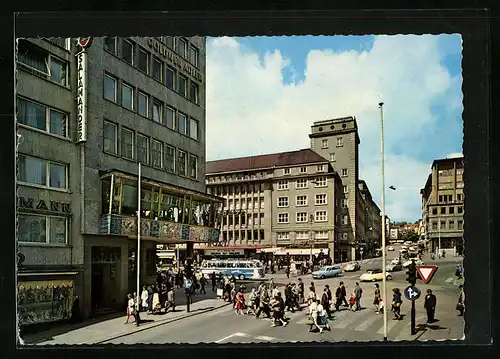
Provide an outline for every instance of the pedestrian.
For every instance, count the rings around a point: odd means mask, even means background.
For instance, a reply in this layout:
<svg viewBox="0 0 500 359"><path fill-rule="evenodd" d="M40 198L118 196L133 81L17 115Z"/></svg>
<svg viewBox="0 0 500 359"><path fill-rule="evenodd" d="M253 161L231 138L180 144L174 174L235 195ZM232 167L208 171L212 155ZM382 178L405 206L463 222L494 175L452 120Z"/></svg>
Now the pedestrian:
<svg viewBox="0 0 500 359"><path fill-rule="evenodd" d="M135 309L134 308L134 301L132 296L130 293L126 295L128 300L127 303L127 310L126 312L127 316L125 324L128 324L131 317L134 318L134 313Z"/></svg>
<svg viewBox="0 0 500 359"><path fill-rule="evenodd" d="M354 291L356 302L356 310L361 310L361 306L360 302L362 295L363 291L358 282L356 282L355 285Z"/></svg>
<svg viewBox="0 0 500 359"><path fill-rule="evenodd" d="M345 286L343 281L340 282L341 293L341 297L345 307L348 307L347 299L347 294Z"/></svg>
<svg viewBox="0 0 500 359"><path fill-rule="evenodd" d="M167 294L167 300L165 304L165 314L171 307L172 311L175 311L175 291L173 286L171 286Z"/></svg>
<svg viewBox="0 0 500 359"><path fill-rule="evenodd" d="M435 320L435 312L437 301L437 297L433 294L431 289L427 289L427 294L424 301L424 308L426 309L427 315L427 323L433 323Z"/></svg>
<svg viewBox="0 0 500 359"><path fill-rule="evenodd" d="M284 294L285 292L285 310L295 312L295 310L293 304L292 296L293 296L291 283L288 283L285 287Z"/></svg>
<svg viewBox="0 0 500 359"><path fill-rule="evenodd" d="M272 302L271 303L271 307L273 311L273 320L271 326L275 328L277 323L281 323L284 326L288 325L284 318L284 313L285 305L282 297L280 292L278 292L276 296Z"/></svg>
<svg viewBox="0 0 500 359"><path fill-rule="evenodd" d="M249 299L249 303L248 308L246 313L247 315L251 314L255 316L258 306L257 307L258 299L259 297L255 288L252 288Z"/></svg>
<svg viewBox="0 0 500 359"><path fill-rule="evenodd" d="M72 304L72 308L71 313L72 311L71 318L71 322L74 323L81 322L82 320L81 312L80 309L80 305L79 296L75 296L75 297Z"/></svg>
<svg viewBox="0 0 500 359"><path fill-rule="evenodd" d="M275 298L279 292L278 286L276 285L274 285L273 289L272 287L271 298Z"/></svg>
<svg viewBox="0 0 500 359"><path fill-rule="evenodd" d="M147 313L152 313L153 307L153 296L154 294L153 287L154 286L150 285L148 287L148 302Z"/></svg>
<svg viewBox="0 0 500 359"><path fill-rule="evenodd" d="M143 311L147 311L148 307L148 300L149 294L146 286L143 286L143 289L141 293L141 299L142 309Z"/></svg>
<svg viewBox="0 0 500 359"><path fill-rule="evenodd" d="M211 277L212 291L215 292L216 290L216 276L215 272L216 271L212 272L211 276L209 277Z"/></svg>
<svg viewBox="0 0 500 359"><path fill-rule="evenodd" d="M200 279L200 284L201 288L200 290L200 294L206 294L205 285L207 284L207 280L205 276L204 275L203 273Z"/></svg>
<svg viewBox="0 0 500 359"><path fill-rule="evenodd" d="M325 286L324 291L322 295L320 303L328 316L329 319L333 319L331 317L330 305L330 301L328 297L328 291L327 293L328 288L329 287Z"/></svg>
<svg viewBox="0 0 500 359"><path fill-rule="evenodd" d="M317 300L316 313L317 311L317 323L319 327L321 334L323 331L323 327L325 327L329 330L331 330L329 325L326 308L321 304L319 300Z"/></svg>
<svg viewBox="0 0 500 359"><path fill-rule="evenodd" d="M270 308L270 299L267 290L263 290L260 296L259 301L259 307L256 314L256 319L258 319L259 318L261 313L264 312L265 315L266 313L266 317L269 318L271 317Z"/></svg>
<svg viewBox="0 0 500 359"><path fill-rule="evenodd" d="M460 292L459 294L458 301L456 306L456 310L460 311L459 312L458 316L463 316L465 310L464 299L464 294L463 285L459 285Z"/></svg>
<svg viewBox="0 0 500 359"><path fill-rule="evenodd" d="M457 279L461 279L462 277L462 273L463 271L461 266L459 265L457 265L457 270L456 268L455 277L456 275Z"/></svg>
<svg viewBox="0 0 500 359"><path fill-rule="evenodd" d="M290 265L287 264L286 267L285 271L286 273L287 278L289 279L290 275Z"/></svg>
<svg viewBox="0 0 500 359"><path fill-rule="evenodd" d="M381 298L381 295L378 283L375 283L374 300L373 304L374 304L376 310L375 311L378 315L380 311L379 309L379 306Z"/></svg>
<svg viewBox="0 0 500 359"><path fill-rule="evenodd" d="M298 278L298 286L297 284L299 295L299 303L302 304L305 302L304 293L305 292L304 288L304 284L301 278Z"/></svg>
<svg viewBox="0 0 500 359"><path fill-rule="evenodd" d="M315 289L314 285L311 285L309 288L308 301L308 305L309 305L314 301L316 301L317 297L316 292L315 294Z"/></svg>
<svg viewBox="0 0 500 359"><path fill-rule="evenodd" d="M153 314L157 314L161 308L161 304L159 294L159 286L156 286L154 290L153 296L152 307L152 312Z"/></svg>
<svg viewBox="0 0 500 359"><path fill-rule="evenodd" d="M244 314L243 311L245 308L245 300L244 291L245 290L241 289L237 292L236 297L236 309L235 313L239 315L243 315Z"/></svg>
<svg viewBox="0 0 500 359"><path fill-rule="evenodd" d="M393 320L400 320L402 317L400 313L401 309L402 301L401 293L399 289L394 287L393 291L392 310L394 314L394 316Z"/></svg>

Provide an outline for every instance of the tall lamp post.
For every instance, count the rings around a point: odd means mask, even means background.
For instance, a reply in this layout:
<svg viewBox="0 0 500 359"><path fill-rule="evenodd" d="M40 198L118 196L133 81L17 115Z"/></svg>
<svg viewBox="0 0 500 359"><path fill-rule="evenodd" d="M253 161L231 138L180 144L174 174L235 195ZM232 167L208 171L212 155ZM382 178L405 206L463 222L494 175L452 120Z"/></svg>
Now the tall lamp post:
<svg viewBox="0 0 500 359"><path fill-rule="evenodd" d="M312 226L314 219L314 215L312 214L311 213L309 218L310 228L310 262L312 266L313 260L313 254L314 242L313 235Z"/></svg>
<svg viewBox="0 0 500 359"><path fill-rule="evenodd" d="M384 337L384 341L387 341L387 319L387 292L386 269L386 238L385 233L386 229L385 222L385 175L384 160L385 162L384 153L384 142L383 119L383 107L384 103L380 101L379 105L380 111L380 145L381 167L381 185L382 183L381 211L383 223L382 224L382 269L383 273L382 288L382 299L384 304L383 317Z"/></svg>
<svg viewBox="0 0 500 359"><path fill-rule="evenodd" d="M137 261L136 267L137 273L136 296L136 325L138 326L140 323L140 316L139 312L140 308L140 300L141 296L140 289L140 269L141 261L140 263L141 251L141 176L142 178L141 169L141 161L138 164L138 200L137 223L137 250L136 263Z"/></svg>

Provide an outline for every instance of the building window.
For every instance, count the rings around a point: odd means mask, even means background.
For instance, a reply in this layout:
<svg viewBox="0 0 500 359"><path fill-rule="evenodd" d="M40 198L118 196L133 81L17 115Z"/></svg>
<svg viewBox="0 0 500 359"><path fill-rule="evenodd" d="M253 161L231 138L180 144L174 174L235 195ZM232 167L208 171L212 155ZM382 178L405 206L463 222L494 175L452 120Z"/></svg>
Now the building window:
<svg viewBox="0 0 500 359"><path fill-rule="evenodd" d="M462 194L457 194L457 201L462 201Z"/></svg>
<svg viewBox="0 0 500 359"><path fill-rule="evenodd" d="M446 229L446 221L442 220L441 222L440 220L440 230L442 229Z"/></svg>
<svg viewBox="0 0 500 359"><path fill-rule="evenodd" d="M289 240L289 232L278 232L277 235L277 240Z"/></svg>
<svg viewBox="0 0 500 359"><path fill-rule="evenodd" d="M137 134L137 157L138 161L144 164L148 164L149 162L149 139L146 135Z"/></svg>
<svg viewBox="0 0 500 359"><path fill-rule="evenodd" d="M348 170L347 168L343 168L341 173L342 177L347 177L348 175Z"/></svg>
<svg viewBox="0 0 500 359"><path fill-rule="evenodd" d="M68 185L67 175L68 173L68 166L43 159L22 154L20 154L18 160L18 166L19 170L18 179L20 182L38 185L50 188L67 189Z"/></svg>
<svg viewBox="0 0 500 359"><path fill-rule="evenodd" d="M195 46L191 45L190 48L190 61L194 66L199 67L199 51Z"/></svg>
<svg viewBox="0 0 500 359"><path fill-rule="evenodd" d="M138 68L145 73L148 74L149 57L149 53L141 49L139 49L138 60Z"/></svg>
<svg viewBox="0 0 500 359"><path fill-rule="evenodd" d="M281 190L287 190L289 189L289 185L288 181L284 180L280 180L282 181L278 181L278 186L277 186L278 188L276 189Z"/></svg>
<svg viewBox="0 0 500 359"><path fill-rule="evenodd" d="M448 223L448 228L452 230L455 229L455 222L454 220L450 220Z"/></svg>
<svg viewBox="0 0 500 359"><path fill-rule="evenodd" d="M134 45L133 43L129 41L124 39L122 42L122 59L132 65L134 64L133 60L134 56Z"/></svg>
<svg viewBox="0 0 500 359"><path fill-rule="evenodd" d="M348 215L343 215L342 218L342 224L344 225L348 225L349 221L348 223Z"/></svg>
<svg viewBox="0 0 500 359"><path fill-rule="evenodd" d="M279 213L278 216L278 223L285 224L285 223L289 223L289 214L287 213Z"/></svg>
<svg viewBox="0 0 500 359"><path fill-rule="evenodd" d="M328 231L316 231L315 233L314 231L315 239L328 239Z"/></svg>
<svg viewBox="0 0 500 359"><path fill-rule="evenodd" d="M327 220L327 211L316 211L315 214L315 222L326 222Z"/></svg>
<svg viewBox="0 0 500 359"><path fill-rule="evenodd" d="M296 206L300 207L301 206L307 206L307 196L303 195L301 196L296 196Z"/></svg>
<svg viewBox="0 0 500 359"><path fill-rule="evenodd" d="M449 207L449 208L448 211L449 209L449 214L454 214L454 207Z"/></svg>
<svg viewBox="0 0 500 359"><path fill-rule="evenodd" d="M308 187L307 179L298 179L296 182L296 188L299 189L304 189Z"/></svg>
<svg viewBox="0 0 500 359"><path fill-rule="evenodd" d="M341 137L337 138L336 145L338 147L342 147L343 145L343 139L344 138Z"/></svg>
<svg viewBox="0 0 500 359"><path fill-rule="evenodd" d="M440 209L440 213L443 215L446 214L446 207L441 207Z"/></svg>
<svg viewBox="0 0 500 359"><path fill-rule="evenodd" d="M134 159L134 132L131 130L124 128L122 128L121 133L121 155L126 158L130 159Z"/></svg>
<svg viewBox="0 0 500 359"><path fill-rule="evenodd" d="M116 103L117 101L117 79L107 74L105 74L104 79L104 98L108 100Z"/></svg>
<svg viewBox="0 0 500 359"><path fill-rule="evenodd" d="M326 205L327 203L327 195L325 194L316 194L315 199L315 205Z"/></svg>
<svg viewBox="0 0 500 359"><path fill-rule="evenodd" d="M190 138L195 139L193 140L198 140L198 121L192 118L190 119L190 123L189 134Z"/></svg>
<svg viewBox="0 0 500 359"><path fill-rule="evenodd" d="M328 147L328 141L327 139L323 139L321 142L321 148L323 149L327 149Z"/></svg>
<svg viewBox="0 0 500 359"><path fill-rule="evenodd" d="M176 151L174 147L170 146L167 145L165 151L165 168L168 172L175 173L175 166L176 158L175 153Z"/></svg>
<svg viewBox="0 0 500 359"><path fill-rule="evenodd" d="M303 223L307 222L307 212L299 212L297 213L296 214L296 222L299 223Z"/></svg>
<svg viewBox="0 0 500 359"><path fill-rule="evenodd" d="M283 170L283 174L286 175L287 175L291 174L291 169L289 168L284 168Z"/></svg>
<svg viewBox="0 0 500 359"><path fill-rule="evenodd" d="M110 52L115 55L117 54L117 38L115 37L105 37L104 40L104 49L109 52Z"/></svg>
<svg viewBox="0 0 500 359"><path fill-rule="evenodd" d="M278 207L288 207L289 205L289 198L287 197L278 197Z"/></svg>
<svg viewBox="0 0 500 359"><path fill-rule="evenodd" d="M349 189L348 190L348 185L343 185L343 193L348 193Z"/></svg>
<svg viewBox="0 0 500 359"><path fill-rule="evenodd" d="M63 217L19 213L18 217L19 223L18 242L25 243L35 243L58 244L67 244L67 237L68 227L67 218Z"/></svg>
<svg viewBox="0 0 500 359"><path fill-rule="evenodd" d="M295 236L297 240L308 240L309 238L309 234L308 232L300 231L301 232L296 232L296 236Z"/></svg>
<svg viewBox="0 0 500 359"><path fill-rule="evenodd" d="M166 83L167 87L173 90L175 89L175 70L167 66L166 73Z"/></svg>
<svg viewBox="0 0 500 359"><path fill-rule="evenodd" d="M114 154L118 154L118 149L117 132L118 126L111 122L105 120L103 128L103 151L109 153Z"/></svg>
<svg viewBox="0 0 500 359"><path fill-rule="evenodd" d="M17 59L24 69L38 76L40 76L63 86L68 86L68 64L63 60L59 59L25 40L19 40L18 45Z"/></svg>
<svg viewBox="0 0 500 359"><path fill-rule="evenodd" d="M177 118L177 126L178 132L184 135L187 135L187 116L179 112L178 111Z"/></svg>
<svg viewBox="0 0 500 359"><path fill-rule="evenodd" d="M121 87L122 97L122 106L130 110L133 110L133 93L134 91L132 87L124 83L123 82Z"/></svg>
<svg viewBox="0 0 500 359"><path fill-rule="evenodd" d="M18 99L18 122L24 125L44 131L53 134L64 137L66 137L68 133L68 127L67 114L51 108L22 99Z"/></svg>
<svg viewBox="0 0 500 359"><path fill-rule="evenodd" d="M190 155L189 167L190 169L190 174L189 174L192 179L197 179L198 177L198 157L194 155Z"/></svg>
<svg viewBox="0 0 500 359"><path fill-rule="evenodd" d="M307 173L307 168L306 166L302 166L301 168L300 166L300 173L303 174Z"/></svg>
<svg viewBox="0 0 500 359"><path fill-rule="evenodd" d="M316 177L315 184L314 182L315 187L326 187L327 185L327 178L325 177L318 177L317 179Z"/></svg>
<svg viewBox="0 0 500 359"><path fill-rule="evenodd" d="M181 38L178 38L177 41L177 50L178 54L184 58L187 58L187 41Z"/></svg>
<svg viewBox="0 0 500 359"><path fill-rule="evenodd" d="M192 81L190 83L190 88L189 99L193 102L197 104L199 103L198 94L199 96L199 85L196 83Z"/></svg>
<svg viewBox="0 0 500 359"><path fill-rule="evenodd" d="M329 158L330 162L332 162L336 161L335 153L330 153Z"/></svg>
<svg viewBox="0 0 500 359"><path fill-rule="evenodd" d="M171 129L174 130L175 130L175 124L174 120L175 112L173 108L167 107L166 110L166 126Z"/></svg>
<svg viewBox="0 0 500 359"><path fill-rule="evenodd" d="M432 224L432 230L437 230L438 226L438 225L436 221L433 221Z"/></svg>
<svg viewBox="0 0 500 359"><path fill-rule="evenodd" d="M341 200L341 208L348 208L348 199L344 198L342 199Z"/></svg>
<svg viewBox="0 0 500 359"><path fill-rule="evenodd" d="M317 168L317 172L324 172L324 165L318 165Z"/></svg>
<svg viewBox="0 0 500 359"><path fill-rule="evenodd" d="M187 78L181 75L179 75L179 83L178 90L179 94L183 96L183 97L187 97Z"/></svg>
<svg viewBox="0 0 500 359"><path fill-rule="evenodd" d="M432 214L435 215L437 215L438 211L437 208L433 208L432 210Z"/></svg>
<svg viewBox="0 0 500 359"><path fill-rule="evenodd" d="M462 220L458 220L457 223L457 229L462 230L463 228L463 222Z"/></svg>
<svg viewBox="0 0 500 359"><path fill-rule="evenodd" d="M463 212L463 207L462 206L458 206L457 208L457 212L458 214L462 214Z"/></svg>
<svg viewBox="0 0 500 359"><path fill-rule="evenodd" d="M166 43L167 47L173 50L174 48L175 41L174 37L171 36L167 36L166 39Z"/></svg>
<svg viewBox="0 0 500 359"><path fill-rule="evenodd" d="M152 142L152 149L151 153L152 159L152 165L153 167L162 168L163 148L163 143L160 141L153 139Z"/></svg>
<svg viewBox="0 0 500 359"><path fill-rule="evenodd" d="M140 92L138 94L138 113L143 116L146 117L148 117L149 103L149 97L147 94Z"/></svg>
<svg viewBox="0 0 500 359"><path fill-rule="evenodd" d="M187 166L186 159L186 152L182 151L179 150L178 153L177 168L178 166L178 174L182 176L186 176L186 164Z"/></svg>
<svg viewBox="0 0 500 359"><path fill-rule="evenodd" d="M158 100L154 99L153 102L153 119L154 121L159 123L163 123L163 103L162 103Z"/></svg>
<svg viewBox="0 0 500 359"><path fill-rule="evenodd" d="M163 82L163 62L158 59L154 57L153 56L152 73L152 77L156 80L160 82Z"/></svg>

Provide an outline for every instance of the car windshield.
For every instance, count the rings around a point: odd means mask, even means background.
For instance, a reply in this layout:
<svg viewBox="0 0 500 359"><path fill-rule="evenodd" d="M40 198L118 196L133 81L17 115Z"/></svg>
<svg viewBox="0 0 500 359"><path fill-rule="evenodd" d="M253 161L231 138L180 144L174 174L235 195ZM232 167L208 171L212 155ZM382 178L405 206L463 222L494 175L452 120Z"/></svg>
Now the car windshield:
<svg viewBox="0 0 500 359"><path fill-rule="evenodd" d="M332 267L322 267L318 270L321 271L328 271L334 268Z"/></svg>

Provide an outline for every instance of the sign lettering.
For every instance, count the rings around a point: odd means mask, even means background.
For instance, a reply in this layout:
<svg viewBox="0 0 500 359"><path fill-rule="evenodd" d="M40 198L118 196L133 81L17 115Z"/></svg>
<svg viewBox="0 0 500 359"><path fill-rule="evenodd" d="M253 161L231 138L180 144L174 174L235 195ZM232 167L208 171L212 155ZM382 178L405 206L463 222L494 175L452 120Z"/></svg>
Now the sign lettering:
<svg viewBox="0 0 500 359"><path fill-rule="evenodd" d="M33 203L34 199L30 197L31 198L19 197L19 207L28 208L32 209L33 207Z"/></svg>
<svg viewBox="0 0 500 359"><path fill-rule="evenodd" d="M77 55L77 122L77 138L76 142L83 142L87 140L87 135L86 131L87 123L87 91L86 87L87 77L87 54L84 47Z"/></svg>
<svg viewBox="0 0 500 359"><path fill-rule="evenodd" d="M36 208L37 209L45 210L49 210L44 200L40 200Z"/></svg>
<svg viewBox="0 0 500 359"><path fill-rule="evenodd" d="M203 80L201 73L196 68L192 66L179 56L172 51L165 45L153 38L148 38L147 43L150 48L169 62L182 71L198 81L202 82Z"/></svg>
<svg viewBox="0 0 500 359"><path fill-rule="evenodd" d="M55 201L50 201L50 209L47 205L45 200L41 199L37 202L36 206L34 206L34 198L30 197L26 198L21 196L19 198L18 204L21 209L34 209L47 211L67 213L71 213L70 203Z"/></svg>
<svg viewBox="0 0 500 359"><path fill-rule="evenodd" d="M50 205L51 211L59 211L59 202L54 201L50 201Z"/></svg>

